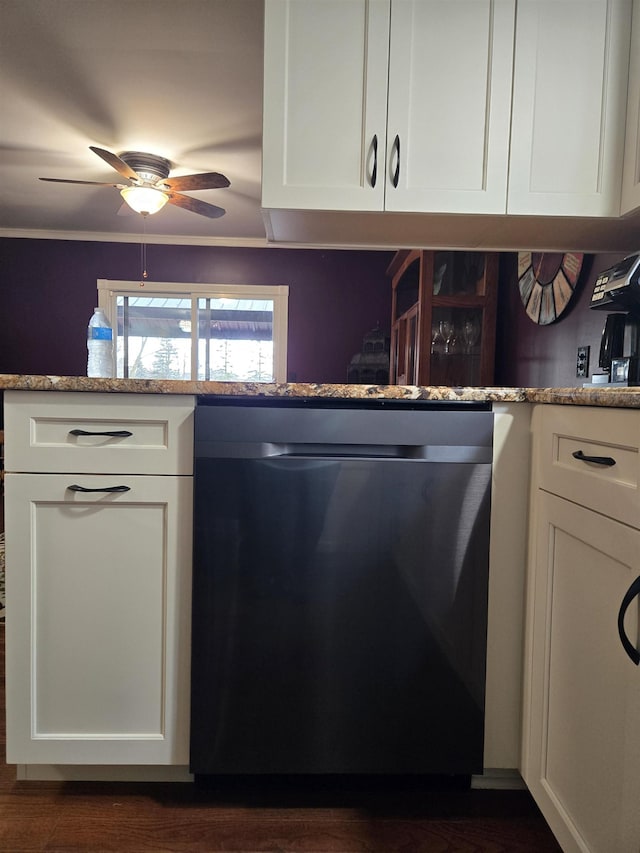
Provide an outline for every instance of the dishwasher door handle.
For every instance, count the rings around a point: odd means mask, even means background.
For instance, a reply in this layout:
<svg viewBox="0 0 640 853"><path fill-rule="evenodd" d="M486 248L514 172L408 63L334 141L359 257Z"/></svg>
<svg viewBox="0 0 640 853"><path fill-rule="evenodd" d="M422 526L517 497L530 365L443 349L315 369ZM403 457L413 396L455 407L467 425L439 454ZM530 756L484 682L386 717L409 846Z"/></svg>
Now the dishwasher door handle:
<svg viewBox="0 0 640 853"><path fill-rule="evenodd" d="M340 461L352 459L367 460L381 460L388 459L392 460L403 459L408 459L412 461L423 461L420 456L416 456L409 453L378 452L364 451L360 453L353 451L344 452L333 450L325 453L321 452L309 452L305 451L295 452L284 452L268 458L285 459L313 459L328 461L333 460Z"/></svg>
<svg viewBox="0 0 640 853"><path fill-rule="evenodd" d="M284 446L276 453L271 453L264 457L271 460L288 459L308 459L344 461L354 460L391 461L402 461L427 464L448 463L490 464L492 460L492 448L470 445L340 445L331 445L325 448L321 445L308 445L301 444L296 449L295 445Z"/></svg>

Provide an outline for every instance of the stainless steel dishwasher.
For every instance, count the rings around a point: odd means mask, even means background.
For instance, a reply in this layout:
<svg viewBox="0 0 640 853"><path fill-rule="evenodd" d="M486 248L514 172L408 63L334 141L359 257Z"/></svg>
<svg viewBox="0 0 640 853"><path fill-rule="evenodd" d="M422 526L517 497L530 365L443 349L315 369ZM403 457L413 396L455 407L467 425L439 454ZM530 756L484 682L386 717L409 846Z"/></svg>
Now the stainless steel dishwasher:
<svg viewBox="0 0 640 853"><path fill-rule="evenodd" d="M345 405L340 402L201 399L195 414L195 510L193 616L191 768L195 774L469 774L482 772L489 537L493 416L486 405L440 403Z"/></svg>

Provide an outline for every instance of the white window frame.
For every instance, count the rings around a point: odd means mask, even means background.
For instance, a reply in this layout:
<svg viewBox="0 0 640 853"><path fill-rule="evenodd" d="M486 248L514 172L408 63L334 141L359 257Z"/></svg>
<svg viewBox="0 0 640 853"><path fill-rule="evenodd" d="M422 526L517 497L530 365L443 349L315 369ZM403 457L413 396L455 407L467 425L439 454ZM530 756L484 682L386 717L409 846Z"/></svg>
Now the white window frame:
<svg viewBox="0 0 640 853"><path fill-rule="evenodd" d="M98 306L103 309L114 330L114 345L117 339L117 328L115 324L117 314L116 297L127 295L132 296L173 296L192 299L192 328L197 328L197 298L208 298L268 299L273 301L273 339L274 381L284 384L287 380L288 291L288 285L233 285L177 282L146 282L97 279ZM192 346L191 361L191 376L194 381L197 377L197 346ZM117 348L114 346L114 368Z"/></svg>

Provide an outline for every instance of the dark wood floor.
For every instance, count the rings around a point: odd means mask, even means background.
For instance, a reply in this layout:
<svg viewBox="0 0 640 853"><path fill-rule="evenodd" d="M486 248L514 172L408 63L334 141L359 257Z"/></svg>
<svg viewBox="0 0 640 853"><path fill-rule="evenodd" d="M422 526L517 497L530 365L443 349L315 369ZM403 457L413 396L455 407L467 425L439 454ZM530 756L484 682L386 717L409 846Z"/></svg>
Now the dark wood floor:
<svg viewBox="0 0 640 853"><path fill-rule="evenodd" d="M0 630L1 691L0 698L2 763L0 767L0 851L54 853L113 851L119 853L177 853L194 850L203 853L367 853L541 853L556 853L560 850L527 792L445 790L435 785L429 790L397 786L395 791L380 783L325 787L228 783L203 788L188 784L59 783L15 782L15 767L5 765L4 626Z"/></svg>

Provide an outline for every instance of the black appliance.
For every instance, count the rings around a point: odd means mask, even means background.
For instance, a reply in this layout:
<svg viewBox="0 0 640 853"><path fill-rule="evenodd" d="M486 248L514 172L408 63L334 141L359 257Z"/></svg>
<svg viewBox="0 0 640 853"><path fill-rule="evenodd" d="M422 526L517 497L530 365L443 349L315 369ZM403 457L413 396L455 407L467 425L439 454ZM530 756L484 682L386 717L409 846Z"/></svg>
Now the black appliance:
<svg viewBox="0 0 640 853"><path fill-rule="evenodd" d="M225 774L469 774L482 772L488 568L493 415L484 404L346 407L339 402L240 400L202 397L195 414L195 531L194 541L191 770L198 776Z"/></svg>
<svg viewBox="0 0 640 853"><path fill-rule="evenodd" d="M599 375L594 375L592 383L585 384L612 385L640 385L640 362L639 337L640 315L640 253L628 256L612 267L600 273L595 283L590 305L592 309L616 312L607 315L602 333L598 364L606 373Z"/></svg>

